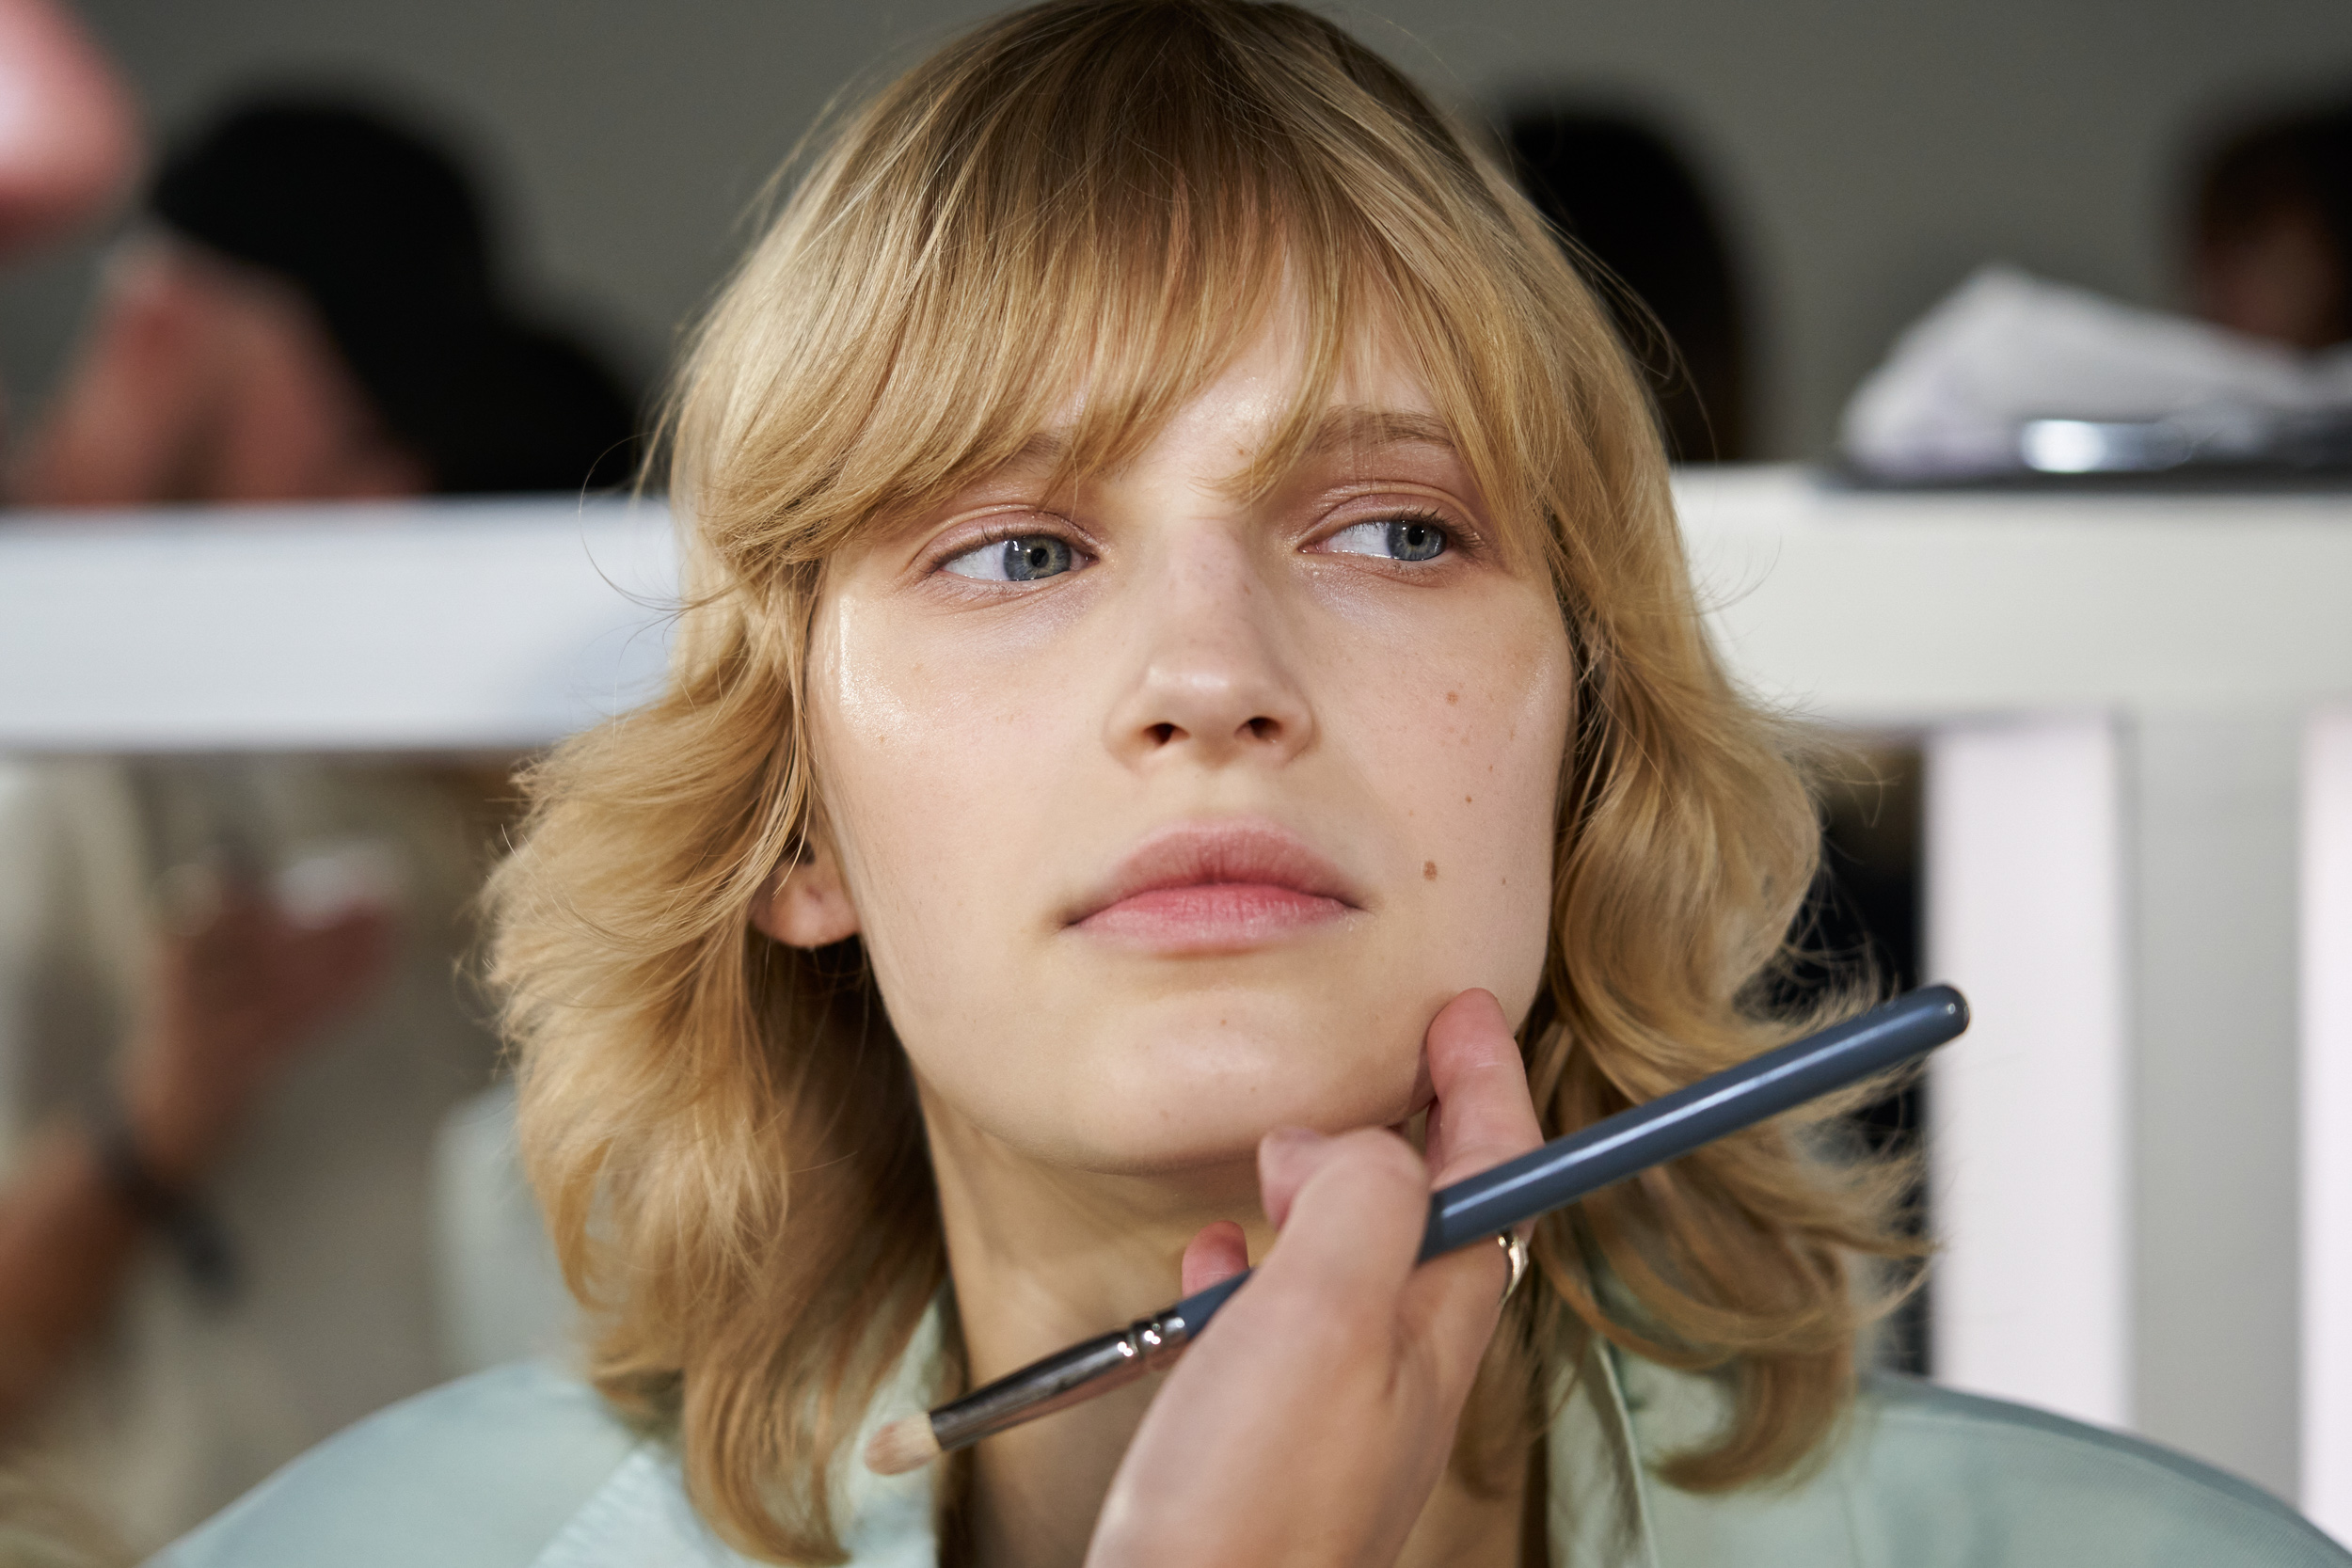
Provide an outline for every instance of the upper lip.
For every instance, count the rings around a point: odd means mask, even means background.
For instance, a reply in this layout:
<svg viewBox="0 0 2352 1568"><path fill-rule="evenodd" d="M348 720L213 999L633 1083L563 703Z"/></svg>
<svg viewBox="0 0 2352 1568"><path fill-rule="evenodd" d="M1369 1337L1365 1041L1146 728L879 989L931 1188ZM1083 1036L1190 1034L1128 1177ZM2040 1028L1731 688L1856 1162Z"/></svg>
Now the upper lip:
<svg viewBox="0 0 2352 1568"><path fill-rule="evenodd" d="M1288 830L1262 817L1173 824L1151 832L1128 853L1108 878L1077 902L1064 923L1073 925L1129 897L1169 888L1240 883L1278 886L1360 909L1362 899L1343 874Z"/></svg>

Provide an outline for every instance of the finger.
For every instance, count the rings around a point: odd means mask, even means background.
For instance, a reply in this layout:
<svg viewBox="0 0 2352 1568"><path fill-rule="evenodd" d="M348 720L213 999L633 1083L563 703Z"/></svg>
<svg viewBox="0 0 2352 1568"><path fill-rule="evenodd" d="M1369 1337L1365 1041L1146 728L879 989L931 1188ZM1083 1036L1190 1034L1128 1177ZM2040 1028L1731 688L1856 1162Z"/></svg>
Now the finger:
<svg viewBox="0 0 2352 1568"><path fill-rule="evenodd" d="M1398 1298L1397 1312L1405 1343L1416 1347L1439 1387L1461 1391L1473 1380L1498 1323L1509 1277L1509 1261L1502 1247L1488 1239L1426 1263L1415 1271Z"/></svg>
<svg viewBox="0 0 2352 1568"><path fill-rule="evenodd" d="M1427 1145L1435 1188L1496 1166L1538 1146L1542 1136L1516 1041L1499 1004L1485 990L1471 990L1456 998L1432 1021L1425 1048L1437 1099L1430 1117ZM1429 1263L1409 1285L1402 1307L1407 1319L1427 1325L1424 1340L1440 1362L1443 1377L1466 1379L1473 1374L1509 1278L1509 1261L1501 1247L1482 1243Z"/></svg>
<svg viewBox="0 0 2352 1568"><path fill-rule="evenodd" d="M1248 1266L1246 1236L1239 1225L1230 1221L1217 1221L1201 1229L1184 1248L1180 1268L1180 1295L1189 1296L1243 1272Z"/></svg>
<svg viewBox="0 0 2352 1568"><path fill-rule="evenodd" d="M1461 993L1436 1016L1427 1031L1425 1053L1437 1100L1429 1116L1426 1148L1433 1186L1443 1186L1500 1164L1536 1147L1543 1140L1518 1045L1502 1010L1489 991L1474 990Z"/></svg>
<svg viewBox="0 0 2352 1568"><path fill-rule="evenodd" d="M1262 1168L1269 1169L1272 1186L1287 1190L1278 1240L1259 1272L1261 1278L1294 1281L1323 1299L1362 1304L1390 1302L1412 1269L1426 1221L1428 1185L1425 1166L1406 1142L1382 1130L1362 1130L1327 1139L1306 1133L1269 1136L1262 1146Z"/></svg>
<svg viewBox="0 0 2352 1568"><path fill-rule="evenodd" d="M1269 1222L1279 1229L1285 1224L1293 1199L1306 1178L1320 1164L1313 1151L1327 1141L1322 1133L1302 1127L1277 1127L1263 1136L1259 1148L1259 1168L1262 1208Z"/></svg>

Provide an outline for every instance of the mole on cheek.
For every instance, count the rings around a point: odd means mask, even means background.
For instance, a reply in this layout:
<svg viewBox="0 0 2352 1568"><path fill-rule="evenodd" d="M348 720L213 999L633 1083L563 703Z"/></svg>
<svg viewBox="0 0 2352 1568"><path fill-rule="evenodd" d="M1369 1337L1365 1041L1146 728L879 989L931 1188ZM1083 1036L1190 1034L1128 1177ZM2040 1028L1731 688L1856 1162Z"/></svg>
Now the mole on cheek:
<svg viewBox="0 0 2352 1568"><path fill-rule="evenodd" d="M1438 874L1437 863L1433 861L1425 861L1422 869L1422 874L1425 880L1435 881Z"/></svg>
<svg viewBox="0 0 2352 1568"><path fill-rule="evenodd" d="M1446 694L1446 700L1449 705L1458 704L1459 696L1457 691L1449 690Z"/></svg>

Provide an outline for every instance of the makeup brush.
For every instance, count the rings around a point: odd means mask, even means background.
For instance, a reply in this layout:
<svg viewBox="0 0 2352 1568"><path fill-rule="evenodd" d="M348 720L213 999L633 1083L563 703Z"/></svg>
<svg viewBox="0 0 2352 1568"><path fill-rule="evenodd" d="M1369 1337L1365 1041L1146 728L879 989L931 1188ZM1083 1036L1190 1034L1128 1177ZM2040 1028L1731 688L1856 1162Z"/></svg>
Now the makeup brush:
<svg viewBox="0 0 2352 1568"><path fill-rule="evenodd" d="M1970 1020L1965 999L1950 986L1931 986L1563 1137L1432 1194L1420 1262L1485 1240L1633 1175L1819 1097L1893 1069L1957 1037ZM883 1476L902 1473L993 1433L1097 1396L1170 1364L1250 1274L1245 1271L1129 1326L1073 1345L934 1410L898 1420L881 1430L865 1449L867 1468Z"/></svg>

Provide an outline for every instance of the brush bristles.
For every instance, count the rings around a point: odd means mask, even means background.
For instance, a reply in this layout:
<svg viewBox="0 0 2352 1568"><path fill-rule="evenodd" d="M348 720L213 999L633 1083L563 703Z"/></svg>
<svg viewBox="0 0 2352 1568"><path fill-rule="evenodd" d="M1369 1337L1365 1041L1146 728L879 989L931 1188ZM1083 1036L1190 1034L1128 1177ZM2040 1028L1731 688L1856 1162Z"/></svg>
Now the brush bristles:
<svg viewBox="0 0 2352 1568"><path fill-rule="evenodd" d="M879 1431L865 1449L866 1467L878 1475L892 1476L918 1469L938 1457L941 1451L929 1414L919 1414L895 1421Z"/></svg>

